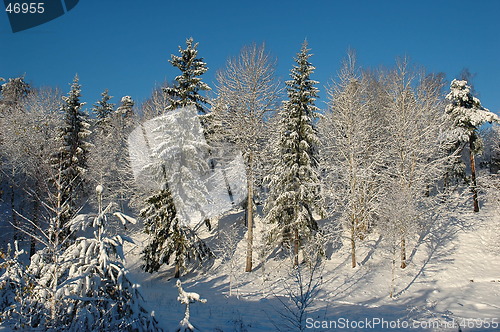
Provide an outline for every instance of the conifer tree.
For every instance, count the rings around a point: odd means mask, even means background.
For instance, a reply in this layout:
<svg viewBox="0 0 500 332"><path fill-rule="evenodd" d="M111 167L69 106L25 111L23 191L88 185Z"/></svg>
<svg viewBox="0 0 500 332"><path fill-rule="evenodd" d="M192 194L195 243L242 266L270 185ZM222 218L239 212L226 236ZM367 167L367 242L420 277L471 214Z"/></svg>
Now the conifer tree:
<svg viewBox="0 0 500 332"><path fill-rule="evenodd" d="M169 102L168 110L173 110L180 107L184 107L190 105L195 105L198 112L205 114L207 111L205 105L209 104L209 100L198 93L201 91L208 91L212 89L206 83L202 82L200 76L207 72L208 68L202 58L197 57L198 52L197 48L199 43L193 43L193 38L186 39L186 47L184 50L179 46L180 57L172 54L169 61L173 66L178 68L183 73L175 78L176 82L172 88L168 86L163 88Z"/></svg>
<svg viewBox="0 0 500 332"><path fill-rule="evenodd" d="M116 112L119 114L124 118L131 118L133 115L133 107L135 104L134 100L129 96L123 96L121 100L121 105L117 108Z"/></svg>
<svg viewBox="0 0 500 332"><path fill-rule="evenodd" d="M151 273L159 270L163 264L169 264L173 259L175 266L175 278L179 278L181 273L186 267L186 261L196 260L201 261L206 257L211 255L210 251L201 239L199 239L195 233L186 226L182 226L179 221L173 199L168 186L152 196L146 200L147 206L141 211L141 215L144 219L145 228L145 232L150 236L150 240L143 251L143 258L145 261L144 270Z"/></svg>
<svg viewBox="0 0 500 332"><path fill-rule="evenodd" d="M284 104L283 109L280 113L281 123L279 144L277 148L277 160L269 183L270 189L270 195L266 205L268 222L276 224L276 228L281 235L283 242L293 243L294 265L299 265L298 256L301 243L312 238L319 226L313 216L313 212L323 212L319 195L319 183L317 155L317 149L319 141L314 123L318 116L315 101L318 95L318 90L314 85L319 83L310 78L315 68L309 61L310 55L305 41L295 60L296 64L291 71L290 75L292 79L286 82L288 99Z"/></svg>
<svg viewBox="0 0 500 332"><path fill-rule="evenodd" d="M144 250L145 270L149 272L157 271L164 264L169 264L173 256L175 264L175 277L178 278L185 267L186 260L194 260L202 262L204 258L211 256L211 251L189 226L195 217L193 212L199 212L200 222L204 219L203 208L207 203L208 190L199 179L208 171L208 165L206 161L207 149L206 143L197 140L201 135L201 128L198 122L196 111L192 105L190 109L180 110L173 126L170 117L165 117L154 130L155 139L148 143L153 144L151 154L153 161L145 167L150 170L156 181L161 184L162 189L148 198L146 202L146 207L140 212L145 221L145 231L150 237L150 241Z"/></svg>
<svg viewBox="0 0 500 332"><path fill-rule="evenodd" d="M19 253L16 247L15 257L7 261L7 269L0 277L0 308L4 309L2 316L6 323L17 329L34 329L48 331L161 331L154 317L147 311L137 285L130 280L124 264L123 243L130 240L119 235L111 236L108 231L108 219L115 205L111 203L102 210L102 186L95 189L99 197L99 212L96 216L88 215L80 215L69 222L71 230L85 229L90 226L95 228L94 237L80 237L64 251L55 236L53 243L50 237L39 237L47 246L36 253L31 259L29 266L26 270L20 266L18 257ZM112 213L122 221L135 222L133 218L117 213Z"/></svg>
<svg viewBox="0 0 500 332"><path fill-rule="evenodd" d="M107 89L101 94L102 98L102 99L95 104L92 110L95 115L97 119L97 126L101 126L103 123L113 112L115 104L111 103L109 103L109 100L114 97L110 96L109 95L108 89Z"/></svg>
<svg viewBox="0 0 500 332"><path fill-rule="evenodd" d="M64 102L61 110L64 115L63 125L61 126L58 139L61 145L58 151L53 158L53 166L57 170L56 174L57 179L53 179L56 186L57 207L60 210L58 214L61 218L58 222L60 226L70 220L75 211L76 204L84 189L84 174L87 169L87 155L91 145L87 140L90 133L87 113L82 110L84 103L80 102L81 92L81 88L79 82L78 75L76 75L72 84L68 96L63 97Z"/></svg>
<svg viewBox="0 0 500 332"><path fill-rule="evenodd" d="M0 87L0 114L10 111L17 107L22 100L28 95L31 89L29 84L25 82L24 77L19 77L15 78L10 78L7 83L2 84ZM0 82L5 79L0 78Z"/></svg>
<svg viewBox="0 0 500 332"><path fill-rule="evenodd" d="M490 123L499 121L498 116L482 106L480 100L472 95L471 88L465 80L458 80L454 79L450 86L451 91L445 98L451 102L446 107L446 112L452 120L455 129L454 136L454 141L469 145L469 152L471 172L471 189L473 197L474 212L479 212L478 194L477 190L475 164L475 155L482 153L483 145L479 133L479 127L488 121Z"/></svg>

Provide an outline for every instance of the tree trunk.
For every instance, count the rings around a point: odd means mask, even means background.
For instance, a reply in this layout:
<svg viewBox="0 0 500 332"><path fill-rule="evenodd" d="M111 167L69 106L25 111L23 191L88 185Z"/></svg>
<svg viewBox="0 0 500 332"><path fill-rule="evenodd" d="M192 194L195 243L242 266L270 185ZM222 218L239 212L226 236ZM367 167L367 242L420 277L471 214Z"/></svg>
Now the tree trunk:
<svg viewBox="0 0 500 332"><path fill-rule="evenodd" d="M248 232L247 237L247 248L246 265L245 272L252 272L252 263L253 241L253 187L251 179L248 179L247 184L248 188L247 199L247 206L246 210Z"/></svg>
<svg viewBox="0 0 500 332"><path fill-rule="evenodd" d="M180 265L178 261L176 261L175 266L175 271L174 278L178 279L179 277L180 279Z"/></svg>
<svg viewBox="0 0 500 332"><path fill-rule="evenodd" d="M253 168L252 159L252 155L250 152L248 166L249 171L247 177L247 197L246 218L248 231L247 236L247 248L246 263L245 272L252 272L252 263L253 241L253 181L252 166Z"/></svg>
<svg viewBox="0 0 500 332"><path fill-rule="evenodd" d="M395 277L396 267L395 269L396 263L396 254L397 246L393 246L392 251L391 270L391 276L390 295L389 293L390 298L393 298L394 293L395 289L395 283L396 275Z"/></svg>
<svg viewBox="0 0 500 332"><path fill-rule="evenodd" d="M407 265L406 260L406 242L405 238L402 238L401 243L401 267L402 269L406 268Z"/></svg>
<svg viewBox="0 0 500 332"><path fill-rule="evenodd" d="M471 186L471 190L473 195L473 198L474 212L479 212L478 196L477 189L476 176L475 163L475 159L473 151L473 140L471 139L470 138L469 143L470 151L469 149L470 156L471 176L471 182L472 182Z"/></svg>
<svg viewBox="0 0 500 332"><path fill-rule="evenodd" d="M37 190L37 195L35 195L35 197L33 209L33 216L32 221L34 225L33 228L33 233L34 235L37 231L36 226L38 226L38 217L40 204L38 199L39 195ZM34 237L31 237L30 246L30 250L29 254L30 258L35 254L36 250L36 241ZM37 183L36 186L38 185Z"/></svg>
<svg viewBox="0 0 500 332"><path fill-rule="evenodd" d="M356 247L355 238L354 227L351 231L351 254L352 268L354 268L357 266L356 257Z"/></svg>
<svg viewBox="0 0 500 332"><path fill-rule="evenodd" d="M299 251L300 245L299 232L298 228L295 228L294 231L294 266L298 266L299 264Z"/></svg>
<svg viewBox="0 0 500 332"><path fill-rule="evenodd" d="M14 186L12 185L10 186L11 192L10 200L12 219L12 224L16 227L17 227L18 226L16 214L15 209L15 193ZM15 230L14 237L14 241L19 240L18 229L16 228Z"/></svg>

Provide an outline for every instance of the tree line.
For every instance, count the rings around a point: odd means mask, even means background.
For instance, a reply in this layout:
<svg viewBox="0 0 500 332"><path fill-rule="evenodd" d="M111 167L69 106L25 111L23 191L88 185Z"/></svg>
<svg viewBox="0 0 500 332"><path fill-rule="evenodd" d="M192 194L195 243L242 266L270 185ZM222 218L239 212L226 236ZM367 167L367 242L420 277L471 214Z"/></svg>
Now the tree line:
<svg viewBox="0 0 500 332"><path fill-rule="evenodd" d="M493 126L486 135L480 130L484 123L498 123L498 116L484 108L465 79L454 79L448 88L443 74L430 73L413 65L405 58L397 60L394 68L370 70L357 65L355 51L348 51L337 76L327 88L328 107L321 111L316 104L319 90L308 45L305 41L294 59L289 79L282 83L276 76L276 61L262 45L253 44L245 47L217 73L214 90L201 79L209 67L198 54L198 44L191 37L168 62L181 72L173 81L155 89L149 99L138 106L130 96L123 96L118 107L109 101L113 98L107 89L89 111L85 110L78 75L65 96L58 89L32 87L21 77L8 79L0 91L1 199L10 212L3 217L12 227L12 240L29 239L30 273L33 284L40 285L39 306L48 301L47 315L55 319L60 302L79 312L104 292L115 301L130 301L135 296L129 283L119 289L129 289L121 298L109 290L117 285L117 274L124 274L119 253L123 238L112 238L113 228L107 229L107 218L113 216L124 224L136 221L125 213L133 212L141 218L148 240L143 249L144 270L153 273L165 265L174 264L177 279L187 270L189 262L204 262L214 257L213 251L198 234L198 230L181 223L172 182L193 175L176 173L175 178L166 176L167 163L150 165L153 175L162 186L155 192L140 191L134 182L127 147L127 136L142 122L178 109L194 108L207 144L196 148L204 151L205 158L191 158L187 172L209 172L214 163L223 162L227 156L215 155L216 147L229 144L242 154L246 175L246 198L240 209L245 210L246 242L245 272L254 271L255 248L266 247L265 258L276 247L291 258L293 266L324 259L326 243L345 237L350 247L352 268L358 266L357 248L373 233L381 234L393 254L392 265L404 269L408 263L408 252L418 237L432 228L437 214L446 212L446 203L452 193L463 192L470 196L473 212L480 210L476 158L484 148L483 137L487 137L490 155L479 164L498 170L498 128ZM118 263L109 268L85 265L86 277L98 274L109 285L82 286L86 293L77 300L61 297L62 281L78 277L73 265L77 249L90 257L100 257L102 251L86 248L100 246ZM3 296L5 307L14 302L13 297L28 286L12 277L22 271L13 255L4 267L3 290L12 287L13 292ZM136 304L137 322L152 329L156 326L154 320L146 317L141 305ZM264 243L255 243L253 233L256 221L265 225ZM97 229L93 238L77 238L78 230L87 227ZM201 193L186 204L193 209L206 197ZM85 313L81 321L82 326L96 326L88 319L95 313ZM199 224L210 228L218 221L200 217ZM40 281L42 269L51 269L51 280ZM17 315L33 305L18 302ZM169 153L164 145L153 154ZM87 209L96 211L89 223ZM39 319L35 325L50 324Z"/></svg>

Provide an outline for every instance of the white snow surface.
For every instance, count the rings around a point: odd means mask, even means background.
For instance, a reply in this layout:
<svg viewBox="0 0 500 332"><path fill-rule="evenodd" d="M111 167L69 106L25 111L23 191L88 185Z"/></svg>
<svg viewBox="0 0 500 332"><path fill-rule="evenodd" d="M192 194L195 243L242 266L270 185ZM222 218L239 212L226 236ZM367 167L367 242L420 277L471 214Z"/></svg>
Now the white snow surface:
<svg viewBox="0 0 500 332"><path fill-rule="evenodd" d="M479 213L472 212L471 201L462 202L428 234L412 242L413 251L408 251L409 265L403 270L396 268L395 297L389 298L391 278L391 257L379 235L374 233L358 249L358 267L350 268L350 247L347 241L339 249L329 250L322 271L319 292L306 314L309 324L340 324L349 320L351 328L320 328L305 329L316 331L457 331L460 324L462 331L498 331L494 324L500 324L500 229L500 202L491 200L486 202ZM236 224L238 232L230 234L238 243L236 249L229 254L236 264L236 269L231 268L226 256L216 252L221 258L217 258L210 267L195 271L181 277L184 290L195 292L209 301L205 304L192 307L190 322L201 331L289 331L280 315L286 310L280 300L287 302L286 292L294 282L289 277L291 260L272 257L263 264L258 254L259 248L254 250L254 272L244 273L245 242L244 211L225 215L209 233L206 229L201 235L211 247L216 248L223 232ZM142 272L140 254L145 236L138 230L134 235L137 245L127 244L127 265L134 277L142 286L141 291L162 326L167 330L173 329L184 316L184 307L177 302L178 293L172 267L167 267L154 274ZM254 234L258 244L265 231L262 220L257 216ZM368 323L372 329L362 329L360 324ZM228 294L232 279L232 297Z"/></svg>

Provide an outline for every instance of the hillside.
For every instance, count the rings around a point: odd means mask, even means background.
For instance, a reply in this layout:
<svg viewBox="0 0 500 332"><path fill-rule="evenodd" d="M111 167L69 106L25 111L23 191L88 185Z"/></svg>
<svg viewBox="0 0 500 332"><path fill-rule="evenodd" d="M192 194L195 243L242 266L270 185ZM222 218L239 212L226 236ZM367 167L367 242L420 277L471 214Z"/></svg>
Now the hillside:
<svg viewBox="0 0 500 332"><path fill-rule="evenodd" d="M464 331L498 330L497 324L500 317L500 262L497 258L500 253L500 228L499 205L492 195L488 199L479 213L471 212L469 201L457 201L454 210L435 222L435 226L420 239L416 238L407 269L395 268L394 296L390 299L391 281L391 255L378 234L372 234L358 251L360 264L354 270L350 266L349 246L345 245L328 253L329 257L315 272L312 284L318 284L317 292L308 308L303 323L319 331L345 327L350 327L353 332L366 327L381 331L390 330L398 331L413 327L415 331L457 331L459 323ZM244 251L246 246L241 213L234 212L222 219L212 232L204 235L214 249L221 241L216 232L230 232L236 249L231 256L216 259L211 267L202 272L190 273L181 277L185 290L197 292L209 301L205 304L197 303L191 306L191 321L200 331L256 331L291 330L285 319L291 316L286 309L295 309L287 294L297 294L296 272L290 269L291 261L275 256L263 265L258 263L252 273L244 273ZM184 310L178 302L173 269L165 269L158 273L151 274L140 271L140 248L145 238L137 229L133 235L136 245L127 248L127 264L133 276L142 286L141 292L163 327L170 331L182 319ZM306 286L309 275L307 267L302 267L302 277ZM231 231L230 225L237 223L242 227ZM257 222L256 234L260 233L261 222ZM232 288L230 297L230 280Z"/></svg>

